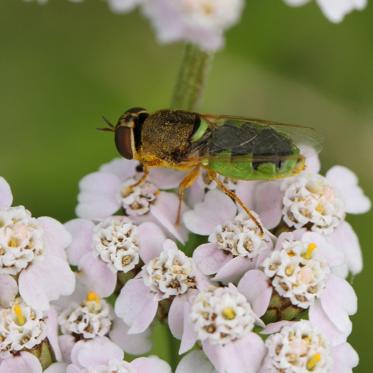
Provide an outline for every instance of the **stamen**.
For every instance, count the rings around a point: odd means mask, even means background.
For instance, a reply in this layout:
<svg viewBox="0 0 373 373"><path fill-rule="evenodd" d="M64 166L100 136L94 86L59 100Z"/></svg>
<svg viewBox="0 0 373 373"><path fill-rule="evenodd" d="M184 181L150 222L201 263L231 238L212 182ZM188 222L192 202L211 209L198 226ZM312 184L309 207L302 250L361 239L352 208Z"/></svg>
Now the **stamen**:
<svg viewBox="0 0 373 373"><path fill-rule="evenodd" d="M100 298L98 294L92 291L89 291L87 294L86 300L89 301L93 301L97 303L97 305L100 301Z"/></svg>
<svg viewBox="0 0 373 373"><path fill-rule="evenodd" d="M13 307L13 311L16 316L16 321L18 325L23 326L25 324L26 320L22 310L22 308L19 304L15 304Z"/></svg>
<svg viewBox="0 0 373 373"><path fill-rule="evenodd" d="M309 260L310 259L312 258L313 251L317 248L317 244L313 243L310 243L307 248L307 250L305 254L303 256L304 258Z"/></svg>
<svg viewBox="0 0 373 373"><path fill-rule="evenodd" d="M235 319L236 315L236 313L234 309L230 307L226 307L222 312L223 317L227 320L231 320Z"/></svg>
<svg viewBox="0 0 373 373"><path fill-rule="evenodd" d="M316 365L320 362L321 358L321 356L318 352L317 354L315 354L308 360L307 365L307 370L312 371L315 369Z"/></svg>

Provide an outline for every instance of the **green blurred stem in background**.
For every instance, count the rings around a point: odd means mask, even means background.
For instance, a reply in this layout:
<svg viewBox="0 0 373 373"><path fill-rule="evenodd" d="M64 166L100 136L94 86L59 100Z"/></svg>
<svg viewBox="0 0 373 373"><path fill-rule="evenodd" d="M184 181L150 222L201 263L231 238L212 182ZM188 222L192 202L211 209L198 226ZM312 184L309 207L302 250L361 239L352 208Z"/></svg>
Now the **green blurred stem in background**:
<svg viewBox="0 0 373 373"><path fill-rule="evenodd" d="M212 54L201 51L198 47L191 44L186 44L183 57L175 87L174 88L173 96L171 104L171 108L192 111L196 110L201 102L202 97L209 69L212 59Z"/></svg>
<svg viewBox="0 0 373 373"><path fill-rule="evenodd" d="M213 56L212 54L201 51L198 47L191 44L186 44L180 68L174 90L171 104L171 108L192 111L197 110L201 102L208 75L209 69ZM168 342L170 359L169 363L174 371L180 359L178 352L179 343L168 329ZM197 236L192 234L191 234L186 245L189 249L190 253L190 243L195 243Z"/></svg>

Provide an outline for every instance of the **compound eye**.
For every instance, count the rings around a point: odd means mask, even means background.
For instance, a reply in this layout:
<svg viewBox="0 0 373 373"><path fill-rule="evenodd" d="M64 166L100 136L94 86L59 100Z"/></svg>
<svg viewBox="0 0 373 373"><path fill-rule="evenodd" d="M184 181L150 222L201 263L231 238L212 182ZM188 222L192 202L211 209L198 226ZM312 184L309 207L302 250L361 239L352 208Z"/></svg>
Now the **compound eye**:
<svg viewBox="0 0 373 373"><path fill-rule="evenodd" d="M132 128L122 126L118 126L115 130L115 141L118 152L125 158L128 159L133 159L132 142L133 137Z"/></svg>

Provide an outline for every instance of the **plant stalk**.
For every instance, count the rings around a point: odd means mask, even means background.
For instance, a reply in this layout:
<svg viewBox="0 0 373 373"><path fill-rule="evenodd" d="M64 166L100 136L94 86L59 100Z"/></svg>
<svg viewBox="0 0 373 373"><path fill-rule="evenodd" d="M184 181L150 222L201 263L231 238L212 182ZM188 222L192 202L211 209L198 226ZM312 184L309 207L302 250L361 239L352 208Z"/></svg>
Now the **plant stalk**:
<svg viewBox="0 0 373 373"><path fill-rule="evenodd" d="M186 44L182 61L174 90L171 104L171 108L176 109L180 109L190 111L196 111L201 103L205 85L206 85L207 77L213 56L211 53L207 53L201 50L197 46L190 44Z"/></svg>

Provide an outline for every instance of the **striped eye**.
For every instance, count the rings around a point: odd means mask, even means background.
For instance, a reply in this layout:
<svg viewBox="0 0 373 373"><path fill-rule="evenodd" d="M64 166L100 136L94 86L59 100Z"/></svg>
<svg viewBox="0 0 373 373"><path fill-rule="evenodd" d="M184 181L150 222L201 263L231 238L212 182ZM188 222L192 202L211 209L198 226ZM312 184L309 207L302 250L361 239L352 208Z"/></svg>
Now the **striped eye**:
<svg viewBox="0 0 373 373"><path fill-rule="evenodd" d="M128 127L122 126L117 126L115 130L115 141L118 152L125 158L128 159L133 159L132 143L133 141L133 129Z"/></svg>

